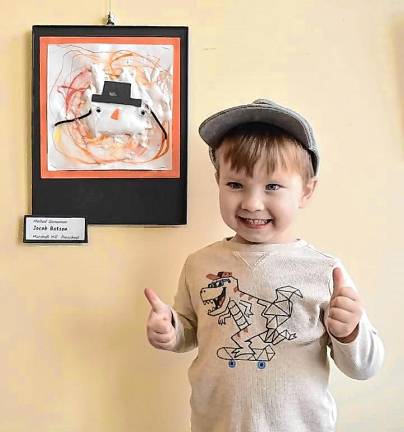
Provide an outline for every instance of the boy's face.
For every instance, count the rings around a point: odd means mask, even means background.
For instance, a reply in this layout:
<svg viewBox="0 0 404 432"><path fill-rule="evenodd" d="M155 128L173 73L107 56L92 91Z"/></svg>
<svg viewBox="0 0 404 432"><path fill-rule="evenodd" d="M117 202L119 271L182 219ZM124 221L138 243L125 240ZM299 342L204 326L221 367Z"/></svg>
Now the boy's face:
<svg viewBox="0 0 404 432"><path fill-rule="evenodd" d="M254 167L253 176L249 177L244 170L238 172L231 169L230 161L224 162L221 147L216 154L219 161L220 173L217 177L219 188L219 195L221 215L225 223L236 232L236 239L248 243L288 243L296 240L293 234L293 223L299 209L304 207L314 191L316 179L311 179L307 185L303 185L301 176L297 173L286 171L279 169L270 175L268 174L265 160L262 156Z"/></svg>

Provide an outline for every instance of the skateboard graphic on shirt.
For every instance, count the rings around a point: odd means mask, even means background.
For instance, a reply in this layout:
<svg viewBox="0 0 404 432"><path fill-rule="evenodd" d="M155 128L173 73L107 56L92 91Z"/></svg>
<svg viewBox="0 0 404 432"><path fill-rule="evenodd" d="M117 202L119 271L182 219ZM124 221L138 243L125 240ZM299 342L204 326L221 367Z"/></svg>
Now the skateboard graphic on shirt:
<svg viewBox="0 0 404 432"><path fill-rule="evenodd" d="M256 361L258 369L264 369L275 355L274 346L286 340L290 341L297 338L296 333L292 333L287 330L277 330L291 317L293 310L292 296L304 297L300 290L291 286L285 286L275 289L276 299L272 302L254 296L239 289L238 280L229 272L220 272L216 275L208 273L207 278L212 280L207 286L201 289L200 294L203 304L211 306L207 313L211 316L218 316L218 325L226 325L226 320L232 320L237 327L237 331L230 337L236 346L220 347L217 351L217 356L222 359L227 360L229 368L234 368L238 361Z"/></svg>

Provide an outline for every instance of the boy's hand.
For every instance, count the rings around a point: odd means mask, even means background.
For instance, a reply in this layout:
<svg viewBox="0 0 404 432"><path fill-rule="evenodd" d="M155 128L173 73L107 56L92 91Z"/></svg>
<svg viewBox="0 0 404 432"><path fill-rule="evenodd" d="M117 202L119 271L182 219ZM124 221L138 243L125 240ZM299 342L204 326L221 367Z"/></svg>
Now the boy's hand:
<svg viewBox="0 0 404 432"><path fill-rule="evenodd" d="M176 341L176 333L172 323L172 313L171 308L160 300L160 299L154 291L150 289L145 289L145 295L152 308L147 323L147 336L151 345L159 349L170 350L174 348Z"/></svg>
<svg viewBox="0 0 404 432"><path fill-rule="evenodd" d="M349 287L345 286L343 274L340 268L335 268L333 271L333 293L330 302L328 315L326 324L331 334L341 342L346 343L352 342L356 338L359 329L358 324L362 314L362 307L359 295L356 291Z"/></svg>

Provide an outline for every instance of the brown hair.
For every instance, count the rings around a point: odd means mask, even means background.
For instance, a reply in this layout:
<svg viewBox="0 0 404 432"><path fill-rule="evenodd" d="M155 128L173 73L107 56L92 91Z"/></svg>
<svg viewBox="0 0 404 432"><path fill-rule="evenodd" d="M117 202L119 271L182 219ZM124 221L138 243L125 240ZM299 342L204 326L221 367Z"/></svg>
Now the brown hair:
<svg viewBox="0 0 404 432"><path fill-rule="evenodd" d="M238 126L230 130L222 139L221 143L215 150L216 155L219 148L223 147L223 157L226 162L230 161L231 168L237 171L245 170L248 176L252 177L254 167L263 153L267 160L267 167L268 173L272 173L279 168L290 171L294 171L300 174L305 185L314 175L314 172L310 154L303 146L300 142L281 129L272 125L263 123L246 123ZM218 173L219 171L218 160L216 166Z"/></svg>

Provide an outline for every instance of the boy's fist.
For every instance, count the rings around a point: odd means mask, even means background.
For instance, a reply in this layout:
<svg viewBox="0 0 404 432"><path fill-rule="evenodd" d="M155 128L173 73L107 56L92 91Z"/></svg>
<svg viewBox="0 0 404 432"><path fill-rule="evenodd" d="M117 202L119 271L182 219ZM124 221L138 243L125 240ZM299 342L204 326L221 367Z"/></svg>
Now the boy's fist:
<svg viewBox="0 0 404 432"><path fill-rule="evenodd" d="M333 271L333 293L330 300L329 313L326 322L329 332L341 342L346 343L352 342L356 338L358 331L358 324L362 315L362 307L359 295L356 291L349 287L345 286L343 274L340 268L335 268Z"/></svg>
<svg viewBox="0 0 404 432"><path fill-rule="evenodd" d="M160 299L154 291L150 289L145 289L145 295L152 308L151 312L150 312L147 324L147 336L151 345L159 349L170 350L174 348L176 341L176 333L172 323L172 313L171 308L160 300Z"/></svg>

